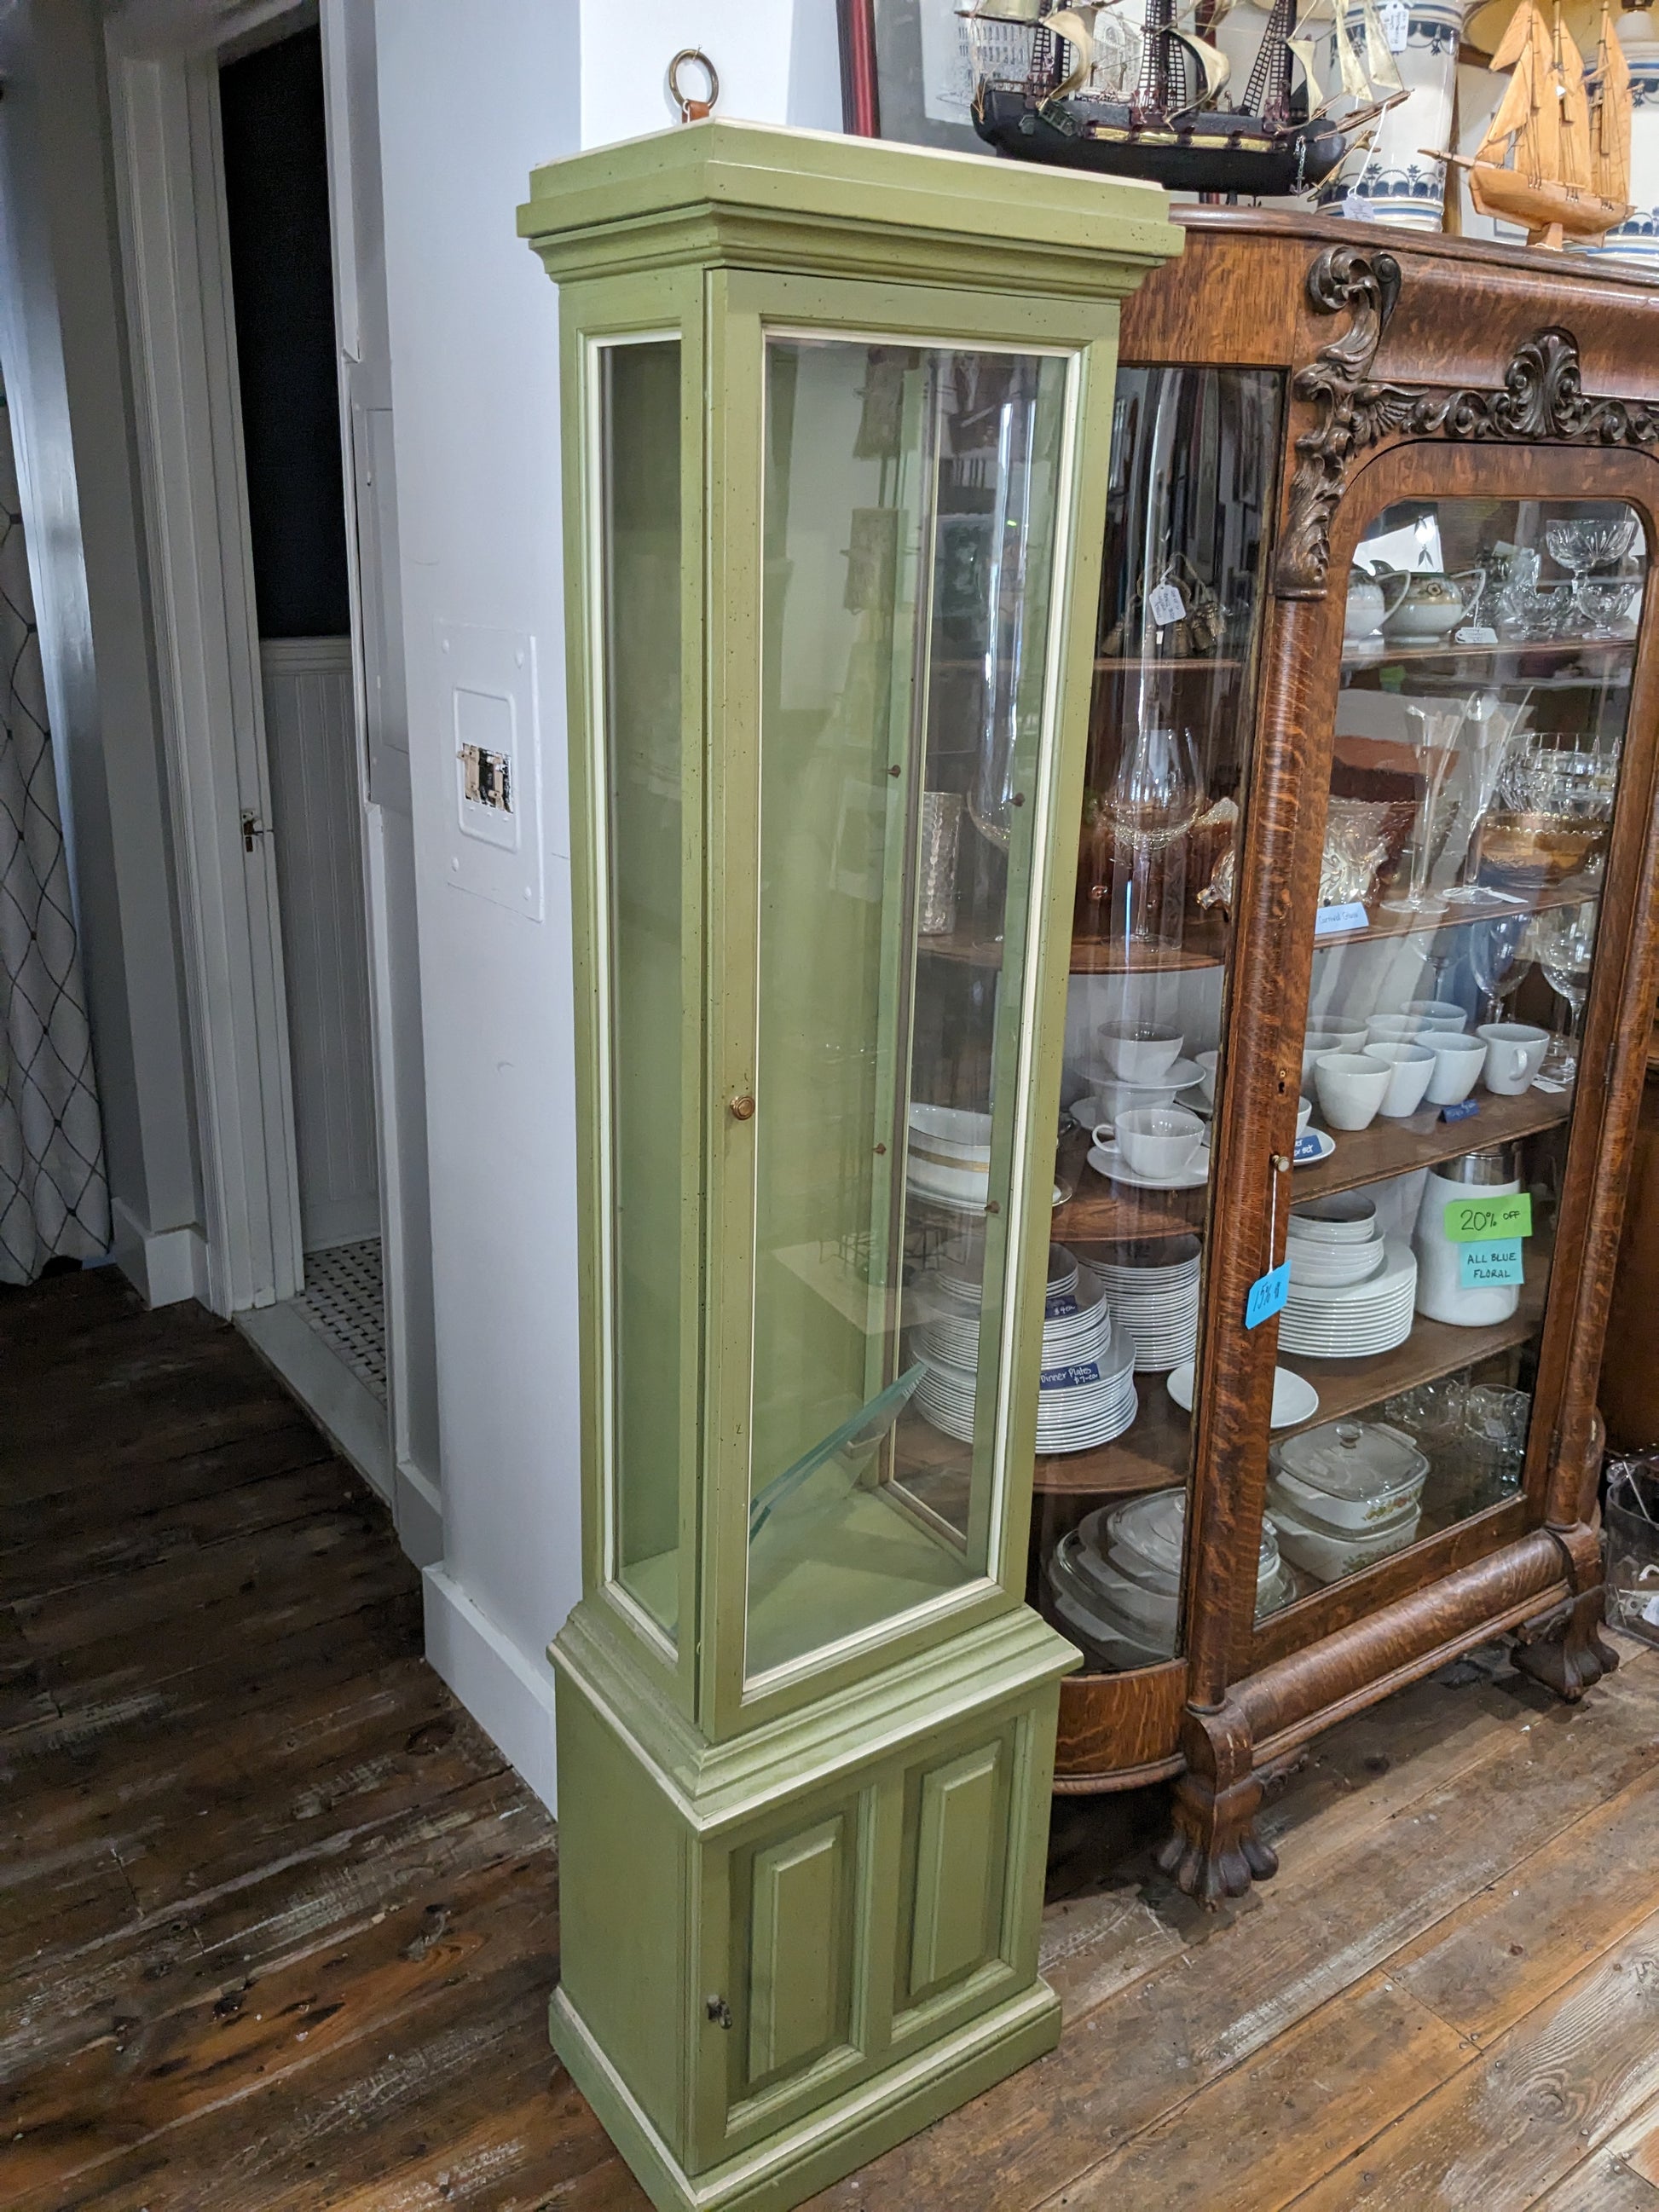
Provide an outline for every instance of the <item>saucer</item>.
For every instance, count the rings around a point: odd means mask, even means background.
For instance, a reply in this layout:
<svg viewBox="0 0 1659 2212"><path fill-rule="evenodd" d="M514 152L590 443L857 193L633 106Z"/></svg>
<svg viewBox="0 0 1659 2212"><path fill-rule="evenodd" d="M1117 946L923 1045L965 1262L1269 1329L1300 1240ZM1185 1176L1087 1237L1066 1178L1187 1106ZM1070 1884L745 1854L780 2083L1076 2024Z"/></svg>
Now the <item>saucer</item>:
<svg viewBox="0 0 1659 2212"><path fill-rule="evenodd" d="M1328 1133L1310 1128L1304 1132L1303 1138L1297 1140L1298 1148L1307 1137L1316 1139L1320 1149L1316 1152L1310 1152L1306 1158L1298 1158L1292 1154L1294 1168L1300 1168L1317 1164L1330 1158L1336 1149L1335 1141Z"/></svg>
<svg viewBox="0 0 1659 2212"><path fill-rule="evenodd" d="M1170 1178L1154 1178L1140 1175L1127 1166L1115 1143L1105 1146L1091 1146L1087 1162L1100 1175L1137 1188L1176 1191L1204 1188L1208 1180L1208 1147L1202 1148L1204 1164Z"/></svg>
<svg viewBox="0 0 1659 2212"><path fill-rule="evenodd" d="M1299 1425L1317 1412L1320 1403L1317 1390L1302 1376L1282 1366L1275 1366L1270 1428L1279 1429ZM1189 1360L1167 1375L1165 1386L1172 1401L1184 1412L1192 1410L1194 1380L1194 1363Z"/></svg>

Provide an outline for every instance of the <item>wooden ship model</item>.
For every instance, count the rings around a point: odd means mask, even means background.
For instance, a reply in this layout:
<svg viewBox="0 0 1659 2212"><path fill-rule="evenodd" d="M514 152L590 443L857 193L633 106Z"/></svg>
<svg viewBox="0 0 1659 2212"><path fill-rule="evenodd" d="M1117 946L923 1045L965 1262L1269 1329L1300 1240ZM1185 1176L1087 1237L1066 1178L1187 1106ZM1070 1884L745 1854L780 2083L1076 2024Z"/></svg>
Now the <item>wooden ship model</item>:
<svg viewBox="0 0 1659 2212"><path fill-rule="evenodd" d="M1357 137L1406 94L1371 0L1334 0L1334 44L1340 82L1328 97L1318 82L1312 40L1297 38L1297 0L1274 0L1241 103L1223 105L1231 64L1207 38L1177 25L1175 0L1147 0L1138 40L1111 5L1054 8L1028 0L975 0L963 11L971 28L991 33L978 45L974 118L978 135L1006 156L1146 178L1172 188L1219 194L1285 195L1311 190L1333 172ZM1139 48L1139 65L1132 83L1114 83L1107 58ZM1023 74L1009 70L1010 33L1025 33ZM1303 83L1292 87L1292 56L1302 64Z"/></svg>
<svg viewBox="0 0 1659 2212"><path fill-rule="evenodd" d="M1510 83L1484 140L1473 156L1446 156L1468 172L1475 208L1491 218L1525 224L1528 243L1559 251L1568 235L1579 242L1595 240L1629 216L1632 99L1628 67L1604 5L1595 68L1588 85L1576 41L1563 27L1559 0L1547 26L1534 0L1522 0L1489 66L1511 71Z"/></svg>

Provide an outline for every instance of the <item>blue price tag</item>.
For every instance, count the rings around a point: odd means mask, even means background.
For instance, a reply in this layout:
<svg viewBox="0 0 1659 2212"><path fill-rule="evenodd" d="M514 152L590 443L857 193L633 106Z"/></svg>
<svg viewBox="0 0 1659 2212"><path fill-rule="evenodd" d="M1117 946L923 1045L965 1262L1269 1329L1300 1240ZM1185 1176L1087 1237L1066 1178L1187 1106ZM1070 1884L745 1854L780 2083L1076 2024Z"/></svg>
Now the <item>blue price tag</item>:
<svg viewBox="0 0 1659 2212"><path fill-rule="evenodd" d="M1521 1284L1524 1281L1522 1241L1518 1238L1465 1243L1461 1247L1460 1280L1464 1289Z"/></svg>
<svg viewBox="0 0 1659 2212"><path fill-rule="evenodd" d="M1477 1115L1480 1109L1479 1102L1472 1098L1457 1103L1446 1105L1442 1109L1440 1117L1443 1122L1451 1123L1461 1121Z"/></svg>
<svg viewBox="0 0 1659 2212"><path fill-rule="evenodd" d="M1290 1279L1289 1260L1256 1279L1248 1294L1245 1315L1245 1328L1253 1328L1279 1314L1286 1304Z"/></svg>
<svg viewBox="0 0 1659 2212"><path fill-rule="evenodd" d="M1352 902L1320 908L1316 911L1315 939L1363 929L1368 926L1367 909L1363 902Z"/></svg>
<svg viewBox="0 0 1659 2212"><path fill-rule="evenodd" d="M1293 1153L1294 1162L1298 1164L1322 1158L1323 1149L1319 1133L1312 1130L1306 1130L1296 1139Z"/></svg>

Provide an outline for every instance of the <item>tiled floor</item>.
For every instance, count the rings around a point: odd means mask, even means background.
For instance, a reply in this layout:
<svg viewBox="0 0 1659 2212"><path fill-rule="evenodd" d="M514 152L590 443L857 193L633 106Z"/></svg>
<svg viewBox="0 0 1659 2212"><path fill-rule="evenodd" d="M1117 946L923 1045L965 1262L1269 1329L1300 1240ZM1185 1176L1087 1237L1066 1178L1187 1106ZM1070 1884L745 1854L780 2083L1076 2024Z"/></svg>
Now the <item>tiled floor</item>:
<svg viewBox="0 0 1659 2212"><path fill-rule="evenodd" d="M296 1310L383 1404L387 1395L380 1242L373 1238L305 1255L306 1285L295 1303Z"/></svg>

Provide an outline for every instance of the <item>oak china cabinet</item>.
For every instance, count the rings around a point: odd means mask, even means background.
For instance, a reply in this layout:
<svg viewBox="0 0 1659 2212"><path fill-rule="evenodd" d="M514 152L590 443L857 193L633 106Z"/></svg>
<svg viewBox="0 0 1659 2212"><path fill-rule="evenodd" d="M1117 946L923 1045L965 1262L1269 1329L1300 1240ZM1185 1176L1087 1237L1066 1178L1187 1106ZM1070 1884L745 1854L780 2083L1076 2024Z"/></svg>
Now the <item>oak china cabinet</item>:
<svg viewBox="0 0 1659 2212"><path fill-rule="evenodd" d="M1264 1778L1326 1724L1499 1632L1514 1632L1519 1664L1570 1698L1607 1668L1595 1502L1597 1371L1653 1005L1659 689L1650 568L1659 513L1659 291L1609 264L1277 213L1184 208L1185 251L1125 303L1073 927L1059 1176L1031 1534L1030 1598L1085 1655L1062 1686L1055 1788L1076 1793L1176 1779L1167 1869L1209 1899L1273 1870L1253 1825ZM1132 1376L1133 1394L1079 1447L1064 1334L1099 1307L1110 1316L1102 1370Z"/></svg>
<svg viewBox="0 0 1659 2212"><path fill-rule="evenodd" d="M658 2205L787 2206L1054 2044L1059 2008L1036 1971L1058 1686L1077 1649L1024 1602L1076 850L1107 506L1120 297L1180 246L1161 192L884 144L708 121L539 170L520 226L561 287L583 1285L584 1597L556 1638L562 1951L553 2041Z"/></svg>

